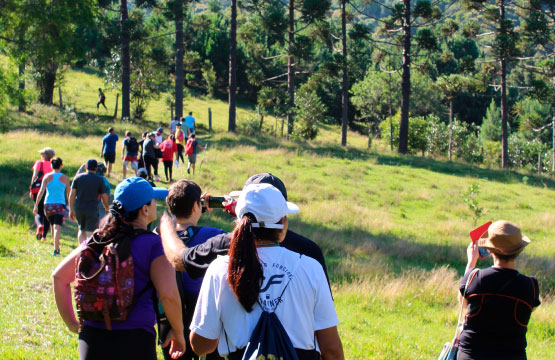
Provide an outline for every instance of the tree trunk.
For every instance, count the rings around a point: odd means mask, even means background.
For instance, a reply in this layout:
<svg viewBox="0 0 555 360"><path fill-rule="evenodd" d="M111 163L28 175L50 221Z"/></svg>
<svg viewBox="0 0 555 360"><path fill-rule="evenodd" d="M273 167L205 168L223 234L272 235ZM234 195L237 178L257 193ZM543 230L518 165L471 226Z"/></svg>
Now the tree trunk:
<svg viewBox="0 0 555 360"><path fill-rule="evenodd" d="M25 100L23 95L25 88L25 63L22 61L19 65L19 92L18 107L18 111L20 112L24 112L25 110Z"/></svg>
<svg viewBox="0 0 555 360"><path fill-rule="evenodd" d="M295 19L294 15L295 7L295 0L290 0L289 5L289 19L288 42L289 49L288 64L288 83L289 107L287 115L287 124L288 122L287 134L288 136L292 133L294 124L294 112L293 114L294 106L295 84L295 68L294 59L291 53L291 50L294 44Z"/></svg>
<svg viewBox="0 0 555 360"><path fill-rule="evenodd" d="M57 63L49 63L46 67L39 70L39 76L37 80L37 87L39 91L38 102L45 105L53 105L53 96L58 65Z"/></svg>
<svg viewBox="0 0 555 360"><path fill-rule="evenodd" d="M553 83L554 89L553 93L552 106L552 111L553 115L552 120L552 172L554 177L555 175L555 78L554 76Z"/></svg>
<svg viewBox="0 0 555 360"><path fill-rule="evenodd" d="M393 151L393 133L392 114L392 108L391 95L392 89L391 85L392 83L391 76L391 72L389 72L388 75L389 79L388 86L388 104L389 110L390 138L390 150Z"/></svg>
<svg viewBox="0 0 555 360"><path fill-rule="evenodd" d="M503 57L501 60L501 107L502 129L502 168L506 170L509 166L508 157L508 128L507 124L508 112L506 94L507 85L506 83L507 59ZM501 22L505 20L505 2L500 0L500 20Z"/></svg>
<svg viewBox="0 0 555 360"><path fill-rule="evenodd" d="M176 28L176 41L175 45L176 49L175 68L175 115L179 120L183 115L183 100L184 78L184 70L183 66L184 56L183 11L183 0L179 0L177 3L175 24Z"/></svg>
<svg viewBox="0 0 555 360"><path fill-rule="evenodd" d="M346 147L347 143L347 137L348 115L348 89L347 66L347 44L346 21L346 0L341 0L342 22L342 53L343 57L342 62L343 69L342 80L342 130L341 145Z"/></svg>
<svg viewBox="0 0 555 360"><path fill-rule="evenodd" d="M229 91L228 100L229 108L228 131L233 133L236 129L236 92L237 88L236 71L237 71L236 56L237 38L236 40L237 17L237 0L231 0L231 13L230 36L230 44L229 67Z"/></svg>
<svg viewBox="0 0 555 360"><path fill-rule="evenodd" d="M130 67L129 38L129 34L127 26L128 15L127 0L121 0L120 8L121 52L122 81L122 119L131 118L130 113Z"/></svg>
<svg viewBox="0 0 555 360"><path fill-rule="evenodd" d="M405 155L408 151L408 142L409 120L411 85L410 79L411 53L410 55L411 47L411 0L404 0L405 12L403 22L403 54L402 77L402 87L401 110L400 128L399 137L398 152Z"/></svg>
<svg viewBox="0 0 555 360"><path fill-rule="evenodd" d="M452 96L449 100L449 161L452 161L452 146L453 126L453 99Z"/></svg>

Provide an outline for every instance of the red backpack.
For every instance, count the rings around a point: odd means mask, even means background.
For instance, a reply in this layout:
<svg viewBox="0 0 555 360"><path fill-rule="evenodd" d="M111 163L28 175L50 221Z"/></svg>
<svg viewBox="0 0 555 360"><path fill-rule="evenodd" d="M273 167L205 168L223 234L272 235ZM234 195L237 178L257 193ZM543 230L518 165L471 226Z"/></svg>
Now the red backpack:
<svg viewBox="0 0 555 360"><path fill-rule="evenodd" d="M81 327L85 320L92 321L104 321L107 330L112 330L111 321L125 321L130 313L135 303L134 290L134 262L131 253L131 239L147 231L134 231L134 237L123 233L115 239L104 241L96 232L92 237L85 248L76 259L76 270L74 288L75 301ZM142 295L150 286L146 286L137 296Z"/></svg>
<svg viewBox="0 0 555 360"><path fill-rule="evenodd" d="M193 154L194 149L193 144L195 140L196 139L189 139L186 144L185 149L185 154L189 155L192 154Z"/></svg>

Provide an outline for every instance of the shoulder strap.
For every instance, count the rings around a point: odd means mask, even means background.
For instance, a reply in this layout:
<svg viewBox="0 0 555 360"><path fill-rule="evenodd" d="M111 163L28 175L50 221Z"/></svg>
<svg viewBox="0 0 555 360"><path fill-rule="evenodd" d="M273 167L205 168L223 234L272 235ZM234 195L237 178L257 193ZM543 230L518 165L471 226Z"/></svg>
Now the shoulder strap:
<svg viewBox="0 0 555 360"><path fill-rule="evenodd" d="M459 312L458 319L455 336L455 339L457 342L460 335L459 328L461 324L462 315L464 307L464 301L466 297L468 291L468 287L479 270L478 268L475 268L469 275L466 282L462 301L461 302Z"/></svg>

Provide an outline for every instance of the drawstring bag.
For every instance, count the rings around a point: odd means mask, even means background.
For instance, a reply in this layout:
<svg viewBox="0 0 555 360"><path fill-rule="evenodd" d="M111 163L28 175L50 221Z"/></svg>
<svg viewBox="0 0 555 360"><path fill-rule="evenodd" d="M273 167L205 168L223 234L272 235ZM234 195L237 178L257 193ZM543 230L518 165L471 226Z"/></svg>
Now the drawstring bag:
<svg viewBox="0 0 555 360"><path fill-rule="evenodd" d="M445 343L439 356L437 360L455 360L457 356L459 344L459 340L463 324L461 322L464 305L464 298L466 298L468 287L473 278L479 269L474 269L468 277L465 285L465 289L463 299L461 302L458 319L455 335L453 341Z"/></svg>

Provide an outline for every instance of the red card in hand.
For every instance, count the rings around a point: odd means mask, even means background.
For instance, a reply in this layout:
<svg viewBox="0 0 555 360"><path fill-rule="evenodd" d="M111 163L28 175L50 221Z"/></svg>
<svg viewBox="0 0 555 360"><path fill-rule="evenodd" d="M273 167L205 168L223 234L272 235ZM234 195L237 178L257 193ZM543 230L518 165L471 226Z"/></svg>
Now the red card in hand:
<svg viewBox="0 0 555 360"><path fill-rule="evenodd" d="M473 243L475 243L481 236L483 234L487 231L489 227L492 223L492 221L488 221L488 222L473 230L469 233Z"/></svg>

